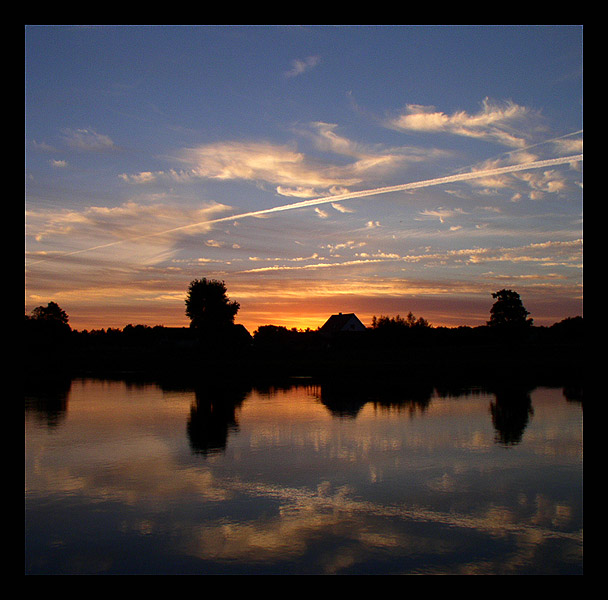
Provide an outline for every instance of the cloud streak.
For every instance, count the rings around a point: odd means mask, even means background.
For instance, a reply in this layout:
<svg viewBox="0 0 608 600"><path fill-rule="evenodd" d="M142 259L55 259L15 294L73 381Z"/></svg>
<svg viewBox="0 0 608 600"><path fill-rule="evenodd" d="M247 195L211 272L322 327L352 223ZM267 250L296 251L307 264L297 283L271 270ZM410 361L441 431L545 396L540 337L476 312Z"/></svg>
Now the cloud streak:
<svg viewBox="0 0 608 600"><path fill-rule="evenodd" d="M261 217L271 214L316 206L389 193L419 189L451 183L465 181L523 171L579 162L583 160L583 154L574 155L495 168L479 170L431 179L365 190L356 191L335 195L321 197L259 210L251 211L189 224L161 231L144 234L123 240L116 241L51 257L46 257L30 264L37 264L53 258L58 258L95 250L112 246L129 241L135 241L140 239L163 235L204 226L233 221L254 217Z"/></svg>
<svg viewBox="0 0 608 600"><path fill-rule="evenodd" d="M510 147L520 147L525 145L525 139L509 129L509 123L524 119L530 114L528 109L510 102L503 106L498 106L485 99L479 113L471 115L461 110L451 115L437 111L432 107L413 105L408 105L406 114L400 116L392 120L388 125L398 130L437 133L448 133L459 136L497 141Z"/></svg>
<svg viewBox="0 0 608 600"><path fill-rule="evenodd" d="M403 255L379 252L370 254L366 252L357 252L354 259L337 262L318 262L306 264L285 265L277 264L239 271L238 273L255 273L271 271L288 271L339 268L385 262L439 264L444 265L448 263L482 264L498 262L515 263L519 262L534 263L550 266L560 265L578 266L582 244L582 239L563 242L559 241L534 243L519 247L479 248L468 248L441 252ZM276 262L301 262L309 260L327 261L316 254L310 257L294 259L264 259ZM539 274L516 276L521 278L540 279ZM558 275L542 276L554 280ZM516 277L509 274L509 278Z"/></svg>

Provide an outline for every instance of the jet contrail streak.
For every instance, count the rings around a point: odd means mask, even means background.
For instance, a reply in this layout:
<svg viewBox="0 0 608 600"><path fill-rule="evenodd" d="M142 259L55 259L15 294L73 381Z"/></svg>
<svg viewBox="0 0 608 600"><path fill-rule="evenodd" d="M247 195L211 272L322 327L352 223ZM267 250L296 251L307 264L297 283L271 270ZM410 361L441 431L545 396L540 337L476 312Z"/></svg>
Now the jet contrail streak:
<svg viewBox="0 0 608 600"><path fill-rule="evenodd" d="M258 210L186 225L158 232L146 234L89 248L66 253L53 257L47 257L30 264L36 264L52 258L59 258L108 247L129 241L135 241L140 239L163 235L205 225L209 225L263 215L347 200L394 192L425 188L433 186L485 177L582 161L583 154L569 156L508 166L469 172L437 178L378 188L345 193L340 195L328 196Z"/></svg>
<svg viewBox="0 0 608 600"><path fill-rule="evenodd" d="M442 184L508 173L536 168L540 168L584 160L581 155L570 156L510 166L471 172L415 182L353 192L303 201L299 202L251 212L229 217L223 217L205 223L218 223L246 217L256 216L322 204L386 193L429 187ZM194 225L184 226L189 227Z"/></svg>

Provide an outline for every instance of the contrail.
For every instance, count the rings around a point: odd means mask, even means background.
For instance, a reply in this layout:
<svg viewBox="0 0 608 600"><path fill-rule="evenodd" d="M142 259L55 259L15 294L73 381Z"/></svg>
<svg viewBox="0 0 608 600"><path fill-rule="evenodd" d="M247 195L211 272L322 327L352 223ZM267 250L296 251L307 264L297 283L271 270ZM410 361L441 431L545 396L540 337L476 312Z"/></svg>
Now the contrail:
<svg viewBox="0 0 608 600"><path fill-rule="evenodd" d="M194 223L162 231L136 236L127 240L120 240L101 245L66 253L53 257L47 257L30 264L37 264L46 260L68 256L108 247L122 243L177 232L205 225L209 225L252 217L257 217L269 214L320 205L330 203L388 193L417 189L485 177L582 161L584 155L578 154L569 156L508 166L469 172L420 181L346 193L338 195L328 196L238 214L206 221Z"/></svg>
<svg viewBox="0 0 608 600"><path fill-rule="evenodd" d="M244 213L230 217L223 217L206 223L218 223L246 217L258 216L271 213L307 207L328 203L386 193L429 187L442 184L525 170L581 161L583 161L582 154L527 163L523 164L471 172L415 182L353 192L303 201L261 210ZM183 227L189 227L193 225Z"/></svg>

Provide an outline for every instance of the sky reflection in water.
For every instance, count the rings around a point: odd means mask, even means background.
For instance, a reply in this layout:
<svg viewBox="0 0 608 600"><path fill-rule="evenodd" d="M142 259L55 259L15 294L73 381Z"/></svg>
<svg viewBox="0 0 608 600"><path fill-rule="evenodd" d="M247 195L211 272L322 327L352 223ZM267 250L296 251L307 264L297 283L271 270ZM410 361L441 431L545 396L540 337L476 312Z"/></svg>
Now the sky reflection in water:
<svg viewBox="0 0 608 600"><path fill-rule="evenodd" d="M264 389L233 385L181 389L95 380L75 380L54 395L29 394L26 404L26 573L373 574L443 573L454 574L580 574L582 570L582 405L561 388L449 390L426 388L318 385L310 381Z"/></svg>

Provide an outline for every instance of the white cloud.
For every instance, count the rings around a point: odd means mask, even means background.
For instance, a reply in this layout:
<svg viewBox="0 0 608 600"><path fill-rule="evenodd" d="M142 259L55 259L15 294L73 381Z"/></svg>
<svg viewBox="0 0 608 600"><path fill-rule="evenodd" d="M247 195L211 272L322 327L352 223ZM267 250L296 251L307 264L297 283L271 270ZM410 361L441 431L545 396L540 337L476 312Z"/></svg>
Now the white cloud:
<svg viewBox="0 0 608 600"><path fill-rule="evenodd" d="M89 207L84 210L40 211L27 211L27 234L37 241L55 242L67 236L71 239L82 239L92 245L103 240L126 241L154 238L160 243L166 243L173 231L183 229L187 232L186 226L192 223L200 224L208 220L218 213L224 211L229 207L219 204L211 204L200 209L186 209L167 204L139 204L135 202L128 202L116 207ZM199 225L198 230L210 228Z"/></svg>
<svg viewBox="0 0 608 600"><path fill-rule="evenodd" d="M296 59L292 61L292 68L284 74L288 77L294 77L302 74L312 69L318 65L321 60L319 56L309 56L303 59Z"/></svg>
<svg viewBox="0 0 608 600"><path fill-rule="evenodd" d="M527 136L523 128L518 129L513 126L530 117L531 111L512 102L508 102L501 106L492 103L486 98L478 114L469 114L464 111L458 111L450 115L441 112L431 106L407 105L405 113L389 121L388 126L399 130L449 134L495 141L510 147L522 147L526 145Z"/></svg>
<svg viewBox="0 0 608 600"><path fill-rule="evenodd" d="M130 175L124 174L120 174L118 177L127 182L138 183L149 183L155 181L158 177L159 173L155 173L149 171L145 172L141 172L137 174Z"/></svg>
<svg viewBox="0 0 608 600"><path fill-rule="evenodd" d="M567 139L562 139L554 140L553 143L556 149L559 153L572 154L583 154L583 140L579 138L579 139Z"/></svg>
<svg viewBox="0 0 608 600"><path fill-rule="evenodd" d="M438 218L441 223L444 223L446 219L451 218L465 214L463 210L458 208L454 209L447 209L442 207L432 210L426 209L420 212L421 215L431 217Z"/></svg>
<svg viewBox="0 0 608 600"><path fill-rule="evenodd" d="M192 175L184 171L178 171L174 169L171 169L167 171L145 171L134 174L121 173L118 177L127 183L142 184L146 184L155 182L161 179L165 179L177 182L186 182L192 179Z"/></svg>
<svg viewBox="0 0 608 600"><path fill-rule="evenodd" d="M410 163L419 163L446 153L432 149L368 147L336 133L337 125L317 122L310 127L296 131L313 142L317 150L352 159L347 164L341 157L334 163L326 157L313 157L298 150L294 144L277 144L263 141L219 142L183 149L177 158L186 167L182 170L146 171L134 174L120 174L122 180L132 183L149 183L161 178L182 181L197 179L238 180L272 184L279 195L309 199L329 194L334 195L346 194L352 186L372 181L379 182L389 173Z"/></svg>
<svg viewBox="0 0 608 600"><path fill-rule="evenodd" d="M354 174L374 173L378 174L405 164L416 163L446 155L444 150L409 147L386 148L378 145L360 143L337 133L338 125L324 122L312 122L308 128L299 129L298 133L308 138L314 143L316 148L322 151L352 158L354 162L349 166Z"/></svg>
<svg viewBox="0 0 608 600"><path fill-rule="evenodd" d="M349 139L336 133L337 125L323 122L315 122L311 124L312 130L311 134L318 148L326 151L330 151L337 154L351 156L357 158L365 157L368 154L365 148Z"/></svg>
<svg viewBox="0 0 608 600"><path fill-rule="evenodd" d="M225 142L201 146L185 150L182 155L182 160L189 165L191 176L224 180L237 180L262 181L279 186L283 194L301 196L316 188L327 189L333 186L348 186L360 183L361 178L355 175L349 167L333 167L310 160L303 154L289 146L260 142Z"/></svg>
<svg viewBox="0 0 608 600"><path fill-rule="evenodd" d="M507 189L513 189L514 193L510 200L515 202L521 199L526 192L531 199L539 199L548 193L558 193L564 191L568 186L566 177L563 171L559 171L552 169L533 172L519 172L502 175L494 175L487 177L481 177L470 181L470 185L479 188L486 188L480 193L491 194L492 190Z"/></svg>
<svg viewBox="0 0 608 600"><path fill-rule="evenodd" d="M65 140L70 146L80 150L94 150L94 151L115 149L116 147L110 137L104 134L100 134L91 129L79 129L75 130L65 130Z"/></svg>
<svg viewBox="0 0 608 600"><path fill-rule="evenodd" d="M292 188L287 187L279 185L276 189L277 193L283 196L305 198L311 198L316 197L317 193L315 189L311 187L307 187L299 186Z"/></svg>
<svg viewBox="0 0 608 600"><path fill-rule="evenodd" d="M271 271L289 271L340 268L387 262L424 263L426 267L469 264L504 263L525 263L548 267L563 266L578 266L581 260L582 240L551 241L507 248L470 248L433 252L429 251L421 254L401 255L391 252L356 252L353 258L331 263L331 259L340 258L342 255L334 255L329 259L315 255L297 260L297 262L315 259L322 261L296 265L280 264L295 261L281 258L265 259L253 258L249 260L266 260L276 263L271 266L259 267L243 271L239 273L259 273ZM530 274L530 277L538 278L539 274Z"/></svg>
<svg viewBox="0 0 608 600"><path fill-rule="evenodd" d="M566 186L564 175L553 170L550 170L539 173L521 173L516 176L526 182L536 192L540 192L555 193L563 190Z"/></svg>
<svg viewBox="0 0 608 600"><path fill-rule="evenodd" d="M352 213L356 212L353 209L349 208L337 203L331 203L332 207L339 212L344 213Z"/></svg>

